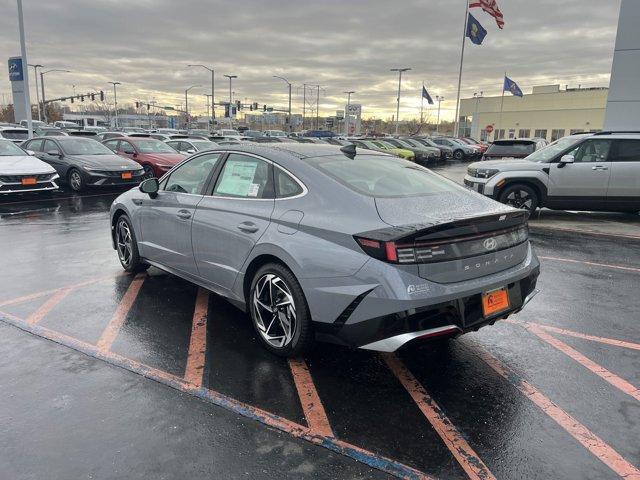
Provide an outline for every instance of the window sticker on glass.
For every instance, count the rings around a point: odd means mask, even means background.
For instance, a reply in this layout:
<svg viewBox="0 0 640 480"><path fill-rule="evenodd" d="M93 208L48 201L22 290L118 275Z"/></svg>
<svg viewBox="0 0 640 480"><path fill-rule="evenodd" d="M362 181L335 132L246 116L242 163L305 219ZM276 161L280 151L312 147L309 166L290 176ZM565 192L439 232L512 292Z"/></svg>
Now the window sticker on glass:
<svg viewBox="0 0 640 480"><path fill-rule="evenodd" d="M252 197L257 197L259 192L260 186L259 184L253 183L252 183L247 194L247 196Z"/></svg>
<svg viewBox="0 0 640 480"><path fill-rule="evenodd" d="M256 170L258 165L257 162L249 162L242 160L233 160L229 159L226 163L220 182L216 189L217 193L229 195L246 197L251 196L255 197L258 193L257 189L253 192L252 188L255 184L259 190L259 185L253 183Z"/></svg>

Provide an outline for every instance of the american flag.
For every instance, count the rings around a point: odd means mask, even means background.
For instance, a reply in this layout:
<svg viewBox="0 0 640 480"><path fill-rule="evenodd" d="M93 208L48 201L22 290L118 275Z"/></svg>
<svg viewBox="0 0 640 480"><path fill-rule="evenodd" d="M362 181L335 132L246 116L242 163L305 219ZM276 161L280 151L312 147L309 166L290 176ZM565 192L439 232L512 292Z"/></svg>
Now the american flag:
<svg viewBox="0 0 640 480"><path fill-rule="evenodd" d="M501 29L504 27L503 15L498 6L496 0L476 0L469 4L469 8L481 8L487 13L495 18L498 27Z"/></svg>

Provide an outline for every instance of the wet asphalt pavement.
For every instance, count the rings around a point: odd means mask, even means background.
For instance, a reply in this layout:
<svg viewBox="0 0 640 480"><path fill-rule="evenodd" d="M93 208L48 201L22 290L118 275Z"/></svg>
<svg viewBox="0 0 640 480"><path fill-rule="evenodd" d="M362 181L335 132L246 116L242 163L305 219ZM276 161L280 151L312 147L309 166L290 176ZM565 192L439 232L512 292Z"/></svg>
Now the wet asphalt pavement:
<svg viewBox="0 0 640 480"><path fill-rule="evenodd" d="M599 479L640 477L640 230L628 225L629 235L619 236L563 231L563 216L539 229L532 224L531 237L541 261L540 294L517 316L452 341L410 348L392 356L320 344L307 358L288 361L273 357L259 346L247 317L221 298L153 268L136 278L123 274L109 239L108 208L117 192L91 191L81 197L62 192L49 197L0 198L0 285L0 444L0 479L128 478L386 478L391 475L407 478Z"/></svg>

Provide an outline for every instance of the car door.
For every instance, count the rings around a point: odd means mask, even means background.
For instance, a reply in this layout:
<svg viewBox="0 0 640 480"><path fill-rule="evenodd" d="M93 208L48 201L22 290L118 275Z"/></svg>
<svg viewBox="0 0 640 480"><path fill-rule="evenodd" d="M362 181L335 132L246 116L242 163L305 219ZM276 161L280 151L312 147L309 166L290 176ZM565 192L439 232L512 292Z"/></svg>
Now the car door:
<svg viewBox="0 0 640 480"><path fill-rule="evenodd" d="M607 192L611 170L611 164L608 159L611 146L611 139L591 138L583 142L567 155L573 155L574 163L566 163L558 162L549 165L548 205L564 208L578 208L601 207L606 202Z"/></svg>
<svg viewBox="0 0 640 480"><path fill-rule="evenodd" d="M43 143L41 159L53 167L62 179L66 179L66 175L68 167L67 163L64 159L62 152L58 144L54 141L50 139L45 139Z"/></svg>
<svg viewBox="0 0 640 480"><path fill-rule="evenodd" d="M607 203L613 208L628 208L640 210L640 139L620 139L614 140L611 148L610 159L611 170L607 192Z"/></svg>
<svg viewBox="0 0 640 480"><path fill-rule="evenodd" d="M257 156L244 153L230 153L227 158L219 174L211 195L206 195L197 207L192 228L192 239L196 266L201 277L225 290L231 289L242 266L256 243L266 230L269 225L274 207L273 167L270 161Z"/></svg>
<svg viewBox="0 0 640 480"><path fill-rule="evenodd" d="M140 243L142 257L188 275L197 276L197 271L192 250L191 229L196 207L203 197L203 191L213 172L221 154L210 153L195 157L177 167L163 182L155 198L148 197L139 202L139 211L141 238Z"/></svg>

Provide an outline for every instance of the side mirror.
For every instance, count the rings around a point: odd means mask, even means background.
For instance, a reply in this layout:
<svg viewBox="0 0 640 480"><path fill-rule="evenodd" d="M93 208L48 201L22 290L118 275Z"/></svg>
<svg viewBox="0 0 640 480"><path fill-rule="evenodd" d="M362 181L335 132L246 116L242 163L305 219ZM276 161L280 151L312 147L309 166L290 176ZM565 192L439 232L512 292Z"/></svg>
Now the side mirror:
<svg viewBox="0 0 640 480"><path fill-rule="evenodd" d="M57 157L61 157L61 153L59 151L55 150L50 150L46 152L47 154L48 155Z"/></svg>
<svg viewBox="0 0 640 480"><path fill-rule="evenodd" d="M196 150L194 149L190 149L186 151L187 154L191 154L196 153Z"/></svg>
<svg viewBox="0 0 640 480"><path fill-rule="evenodd" d="M139 188L140 191L147 194L152 198L156 197L159 190L159 183L157 178L149 178L140 183Z"/></svg>
<svg viewBox="0 0 640 480"><path fill-rule="evenodd" d="M558 168L563 168L565 165L574 163L575 159L573 155L563 155L560 159L558 166Z"/></svg>
<svg viewBox="0 0 640 480"><path fill-rule="evenodd" d="M35 152L31 150L26 150L27 154L30 156L35 156Z"/></svg>

